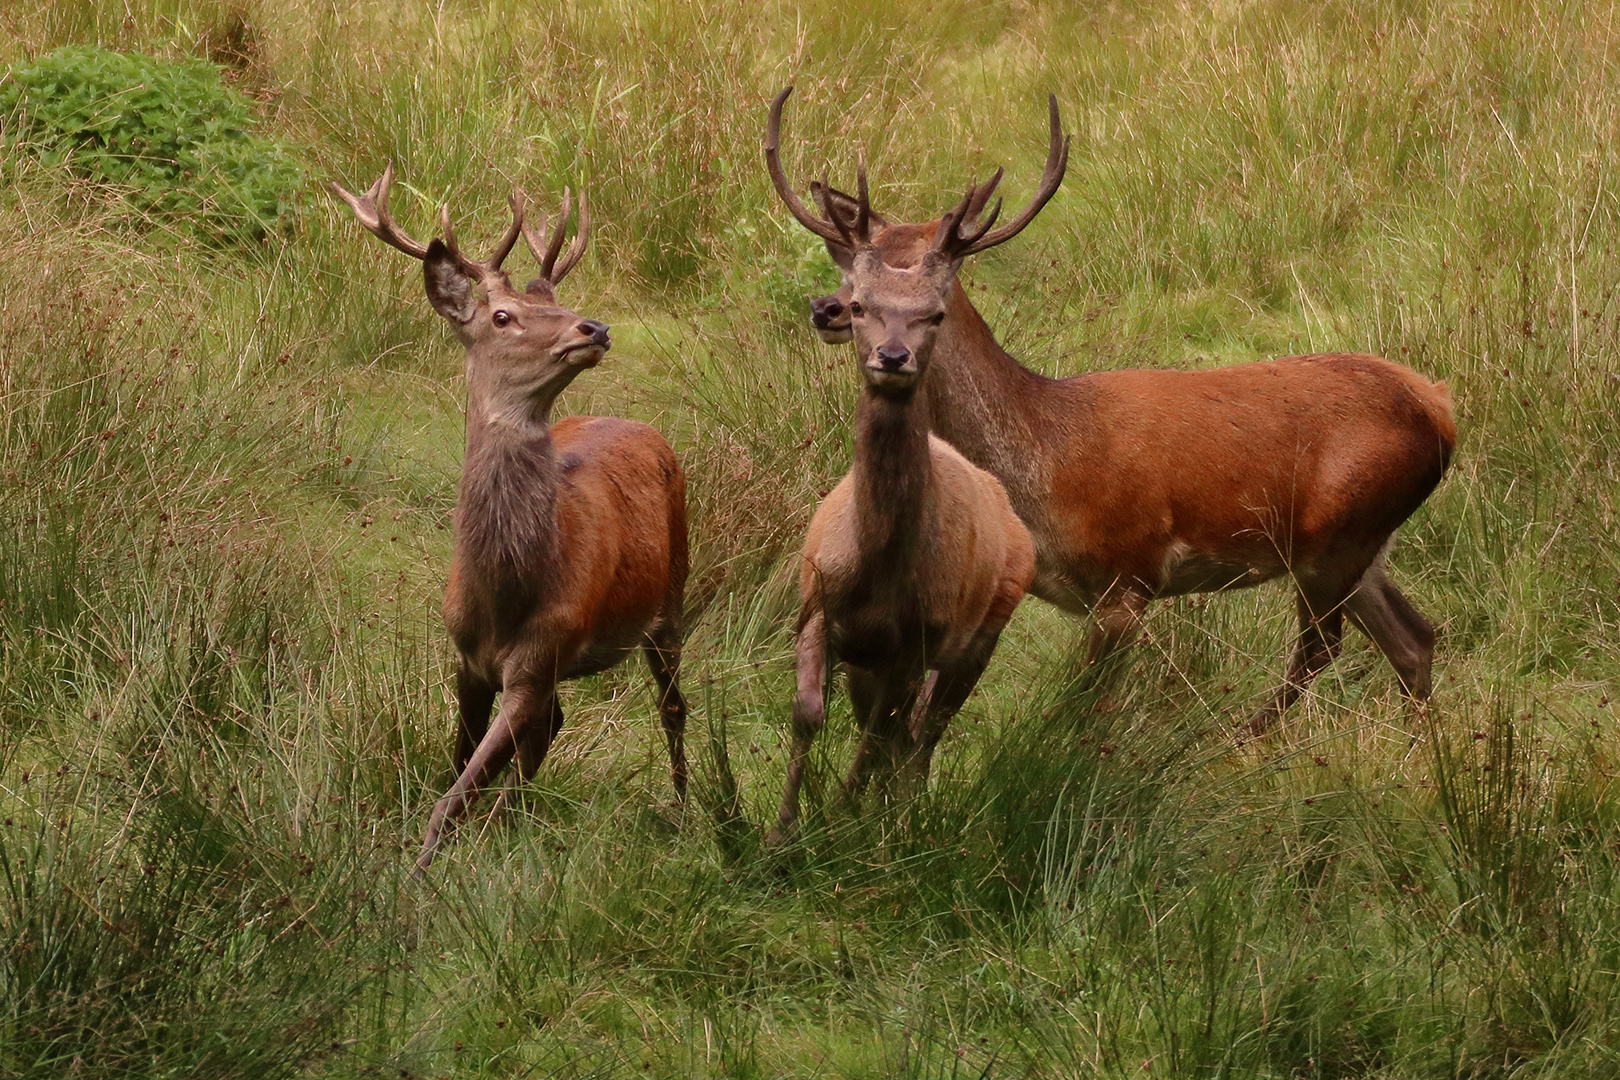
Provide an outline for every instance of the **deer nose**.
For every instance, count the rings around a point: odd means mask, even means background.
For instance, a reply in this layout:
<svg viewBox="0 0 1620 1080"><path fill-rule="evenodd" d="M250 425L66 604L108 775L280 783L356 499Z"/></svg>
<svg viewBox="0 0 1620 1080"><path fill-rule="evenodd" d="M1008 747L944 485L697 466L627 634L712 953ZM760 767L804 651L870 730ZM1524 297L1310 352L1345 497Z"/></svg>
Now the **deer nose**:
<svg viewBox="0 0 1620 1080"><path fill-rule="evenodd" d="M819 328L827 328L844 313L845 305L835 296L826 296L813 299L810 303L812 323Z"/></svg>
<svg viewBox="0 0 1620 1080"><path fill-rule="evenodd" d="M875 357L882 368L888 371L899 371L911 357L911 351L904 347L880 346L875 351Z"/></svg>
<svg viewBox="0 0 1620 1080"><path fill-rule="evenodd" d="M604 346L609 345L609 327L605 324L591 320L581 320L576 329L594 344Z"/></svg>

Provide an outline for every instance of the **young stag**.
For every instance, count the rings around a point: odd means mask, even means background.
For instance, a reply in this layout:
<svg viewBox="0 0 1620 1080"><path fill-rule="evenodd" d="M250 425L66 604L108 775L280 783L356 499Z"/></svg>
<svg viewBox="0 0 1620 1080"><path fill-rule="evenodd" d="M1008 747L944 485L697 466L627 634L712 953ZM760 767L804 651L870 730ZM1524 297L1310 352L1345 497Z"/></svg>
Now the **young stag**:
<svg viewBox="0 0 1620 1080"><path fill-rule="evenodd" d="M1094 662L1135 633L1150 598L1252 586L1286 574L1295 585L1300 632L1283 683L1249 722L1253 734L1265 729L1337 653L1345 614L1386 654L1409 697L1421 702L1431 694L1432 627L1390 580L1382 558L1396 530L1437 486L1450 460L1456 434L1448 388L1398 364L1366 354L1309 355L1200 371L1117 370L1052 380L1027 370L1002 349L960 285L951 284L936 342L926 404L933 431L1000 480L1035 541L1038 567L1031 593L1071 613L1096 612L1088 658ZM870 245L893 268L918 266L945 222L891 223L872 213L865 201L819 184L812 188L825 216L813 217L792 194L778 158L780 115L789 87L773 102L766 140L767 159L776 188L796 217L821 238L847 277L839 293L812 302L812 324L825 340L838 344L851 320L856 252L834 223L863 215L875 226ZM1068 145L1052 98L1048 161L1036 195L1017 219L985 235L999 244L1026 225L1057 190L1066 168ZM971 190L970 219L976 219L1002 177L1001 171Z"/></svg>
<svg viewBox="0 0 1620 1080"><path fill-rule="evenodd" d="M676 795L684 800L688 777L683 744L686 708L678 687L683 594L688 565L684 475L670 447L654 427L624 419L578 416L550 422L554 400L579 373L596 365L611 346L607 327L558 305L554 289L583 256L589 233L588 207L580 193L577 236L562 255L571 199L565 189L558 219L547 240L525 221L523 193L513 192L511 224L490 258L477 262L459 253L446 209L440 210L444 238L422 245L395 226L387 207L392 165L363 197L333 185L363 226L387 244L423 262L427 299L454 330L467 350L467 445L456 511L454 556L441 612L460 655L456 681L460 716L453 758L458 778L434 807L416 871L425 870L441 840L515 755L522 780L532 777L564 722L556 691L558 681L606 670L640 644L654 677ZM521 233L540 265L540 275L519 293L500 266ZM497 692L502 702L492 724L489 719Z"/></svg>
<svg viewBox="0 0 1620 1080"><path fill-rule="evenodd" d="M817 508L802 552L792 753L778 823L769 840L778 844L795 829L803 770L812 741L823 724L828 655L847 666L850 696L862 735L846 787L860 791L880 762L886 776L902 765L925 781L931 756L949 721L974 688L1034 574L1034 547L1000 483L929 432L926 382L947 298L963 258L985 247L985 228L962 235L966 199L945 220L934 241L912 269L891 268L870 242L871 217L861 212L850 223L834 218L841 242L851 254L855 346L863 382L856 417L854 466Z"/></svg>

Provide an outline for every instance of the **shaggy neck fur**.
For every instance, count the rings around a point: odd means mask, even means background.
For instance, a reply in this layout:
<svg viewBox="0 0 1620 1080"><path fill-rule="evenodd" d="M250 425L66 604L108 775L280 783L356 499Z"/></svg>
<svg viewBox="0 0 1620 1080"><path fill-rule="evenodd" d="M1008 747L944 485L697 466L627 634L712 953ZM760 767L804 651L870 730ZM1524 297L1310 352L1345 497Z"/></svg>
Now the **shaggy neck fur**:
<svg viewBox="0 0 1620 1080"><path fill-rule="evenodd" d="M854 469L856 518L863 579L876 586L891 581L897 584L910 580L919 551L919 539L933 517L933 475L928 444L929 427L927 407L923 401L892 399L864 386L857 410Z"/></svg>
<svg viewBox="0 0 1620 1080"><path fill-rule="evenodd" d="M458 545L471 578L485 586L498 610L511 605L514 610L527 610L553 575L558 556L555 511L559 482L559 469L548 420L553 394L544 401L501 409L475 390L469 394L467 417L467 447L458 498Z"/></svg>

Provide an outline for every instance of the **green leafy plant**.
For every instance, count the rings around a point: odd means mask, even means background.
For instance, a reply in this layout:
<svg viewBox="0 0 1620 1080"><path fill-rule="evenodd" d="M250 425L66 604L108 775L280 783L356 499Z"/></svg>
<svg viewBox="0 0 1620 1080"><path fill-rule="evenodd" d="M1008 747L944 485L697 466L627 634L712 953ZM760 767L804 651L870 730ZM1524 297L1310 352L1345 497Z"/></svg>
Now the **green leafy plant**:
<svg viewBox="0 0 1620 1080"><path fill-rule="evenodd" d="M117 185L138 214L181 227L210 242L257 241L287 219L290 198L302 182L302 172L285 146L251 132L254 120L246 97L220 82L218 67L202 60L170 61L87 46L70 46L54 50L29 65L14 67L0 86L0 115L11 154L26 154L97 183Z"/></svg>

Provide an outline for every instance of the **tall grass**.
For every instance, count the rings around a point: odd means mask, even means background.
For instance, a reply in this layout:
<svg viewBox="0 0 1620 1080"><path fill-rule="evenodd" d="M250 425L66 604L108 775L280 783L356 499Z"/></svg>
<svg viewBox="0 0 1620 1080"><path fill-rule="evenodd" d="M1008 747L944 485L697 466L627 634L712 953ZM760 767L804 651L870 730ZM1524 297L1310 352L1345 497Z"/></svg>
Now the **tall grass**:
<svg viewBox="0 0 1620 1080"><path fill-rule="evenodd" d="M476 816L421 887L402 876L430 804L449 779L449 649L436 620L460 450L461 358L404 261L366 236L312 182L293 233L248 253L212 253L15 154L0 161L0 400L0 1074L22 1076L1362 1076L1604 1075L1616 1069L1616 656L1620 651L1620 475L1616 32L1611 8L1577 3L1243 5L507 3L81 1L0 10L6 61L72 42L216 59L316 177L363 185L395 160L400 221L422 235L447 201L469 246L498 232L513 183L553 206L564 184L589 187L599 229L563 301L614 326L616 348L563 405L652 420L673 440L690 476L694 552L686 667L697 797L683 816L671 810L646 676L628 665L565 690L568 728L546 767L498 816ZM942 747L931 791L906 804L849 806L835 784L853 746L847 705L835 698L797 845L773 856L758 841L783 776L794 550L817 498L847 466L854 389L846 353L821 347L803 327L803 299L837 281L819 246L778 209L758 157L765 103L791 80L785 156L792 176L847 178L864 150L881 211L921 220L1001 162L1016 201L1040 169L1044 93L1056 91L1076 140L1064 189L1019 241L966 269L973 295L1010 349L1049 374L1127 365L1190 367L1313 349L1380 351L1452 384L1462 437L1451 475L1404 530L1392 559L1402 586L1440 626L1436 701L1423 717L1406 710L1387 664L1357 638L1269 742L1234 749L1228 731L1280 676L1292 611L1280 589L1154 605L1138 646L1108 672L1077 667L1081 626L1032 600Z"/></svg>

